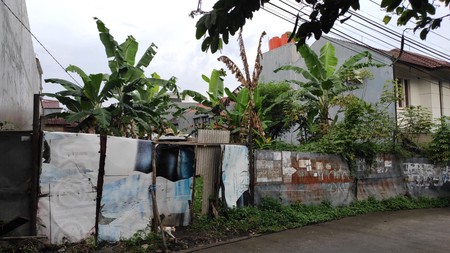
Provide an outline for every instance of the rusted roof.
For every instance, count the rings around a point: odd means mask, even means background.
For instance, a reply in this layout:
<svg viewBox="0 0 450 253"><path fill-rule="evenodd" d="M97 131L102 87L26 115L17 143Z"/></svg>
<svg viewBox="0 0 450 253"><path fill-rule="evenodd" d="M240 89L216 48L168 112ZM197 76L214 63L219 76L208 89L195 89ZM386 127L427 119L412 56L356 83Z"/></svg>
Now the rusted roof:
<svg viewBox="0 0 450 253"><path fill-rule="evenodd" d="M406 51L403 51L403 52L400 57L399 61L412 64L429 69L448 68L450 68L450 63L443 60L440 60L423 55ZM386 52L389 54L394 57L398 57L400 53L400 49L393 49L389 51Z"/></svg>
<svg viewBox="0 0 450 253"><path fill-rule="evenodd" d="M46 125L54 125L69 126L73 126L73 127L77 125L77 124L72 122L68 122L64 119L62 118L43 118L43 124Z"/></svg>
<svg viewBox="0 0 450 253"><path fill-rule="evenodd" d="M42 99L42 108L45 109L60 109L61 107L59 103L59 101L55 100Z"/></svg>

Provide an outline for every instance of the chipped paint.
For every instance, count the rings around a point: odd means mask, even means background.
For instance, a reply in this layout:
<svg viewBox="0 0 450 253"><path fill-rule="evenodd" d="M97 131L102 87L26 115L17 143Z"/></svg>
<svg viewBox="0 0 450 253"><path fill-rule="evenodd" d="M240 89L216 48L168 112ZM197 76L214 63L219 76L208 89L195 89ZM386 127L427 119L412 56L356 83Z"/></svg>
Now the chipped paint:
<svg viewBox="0 0 450 253"><path fill-rule="evenodd" d="M282 151L284 152L259 150L255 154L256 160L256 171L257 183L255 187L256 194L255 198L257 202L262 198L270 196L279 199L284 203L295 203L299 202L307 204L316 204L329 199L333 205L349 204L353 199L352 189L353 185L353 180L350 176L350 171L346 165L339 156L333 155L315 154L296 152Z"/></svg>

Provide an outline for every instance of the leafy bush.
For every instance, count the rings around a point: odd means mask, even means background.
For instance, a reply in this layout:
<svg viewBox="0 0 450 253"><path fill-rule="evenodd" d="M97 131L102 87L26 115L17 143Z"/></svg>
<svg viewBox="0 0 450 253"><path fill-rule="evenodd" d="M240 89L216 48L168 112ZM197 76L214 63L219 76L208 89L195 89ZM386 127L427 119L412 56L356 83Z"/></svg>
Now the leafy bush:
<svg viewBox="0 0 450 253"><path fill-rule="evenodd" d="M450 117L442 117L438 126L436 130L432 135L432 140L429 145L428 150L429 157L434 163L444 165L450 163Z"/></svg>
<svg viewBox="0 0 450 253"><path fill-rule="evenodd" d="M224 236L228 233L238 235L252 233L264 233L280 231L285 229L301 227L306 225L329 221L346 217L369 213L373 212L423 208L450 207L450 198L429 198L425 197L413 199L401 196L380 201L370 196L367 200L354 201L349 206L343 206L333 207L329 201L325 201L319 205L306 205L299 203L288 205L283 205L279 200L271 198L263 199L258 207L247 207L240 209L229 209L224 215L216 219L202 216L194 220L194 223L190 226L190 230L202 233L208 233L209 236L219 238Z"/></svg>

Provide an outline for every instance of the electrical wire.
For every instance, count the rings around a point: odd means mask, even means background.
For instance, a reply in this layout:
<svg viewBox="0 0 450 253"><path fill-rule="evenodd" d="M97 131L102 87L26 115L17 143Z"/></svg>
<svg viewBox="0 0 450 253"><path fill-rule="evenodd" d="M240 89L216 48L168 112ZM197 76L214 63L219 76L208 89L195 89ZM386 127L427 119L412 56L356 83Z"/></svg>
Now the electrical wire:
<svg viewBox="0 0 450 253"><path fill-rule="evenodd" d="M413 49L426 55L430 55L430 52L435 56L450 62L450 57L449 55L430 47L422 43L419 43L411 39L407 36L403 36L403 33L396 32L386 28L385 26L381 25L374 21L363 16L355 11L349 10L348 13L356 17L348 20L341 25L341 27L346 25L351 27L353 29L363 31L354 26L350 25L351 22L355 22L362 27L367 27L366 23L375 28L376 29L371 30L389 38L394 41L400 41L403 37L406 45ZM289 4L282 0L280 2L300 12L304 15L308 16L308 14L303 11L294 6L292 6L296 4ZM368 36L379 40L380 38L366 32L362 32ZM339 27L339 23L333 28L337 29ZM388 44L392 47L396 48L397 46L390 44ZM362 22L355 20L355 18L362 21ZM384 39L383 42L387 43ZM310 8L309 6L306 7Z"/></svg>
<svg viewBox="0 0 450 253"><path fill-rule="evenodd" d="M50 52L43 44L31 31L25 24L13 11L4 1L5 0L0 0L3 4L8 10L19 22L24 28L38 43L50 56L64 71L65 73L69 75L69 76L74 82L80 86L81 86L78 82L63 66L56 58L53 54L50 53Z"/></svg>
<svg viewBox="0 0 450 253"><path fill-rule="evenodd" d="M450 39L443 36L431 30L430 33L431 33L446 40L450 42ZM380 6L380 3L375 2L374 0L370 0L370 2L378 6ZM413 21L409 20L408 23L415 25Z"/></svg>
<svg viewBox="0 0 450 253"><path fill-rule="evenodd" d="M359 45L367 48L389 58L393 57L386 51L382 50L372 47L367 44L357 40L345 33L333 27L330 33L336 36L347 40L347 43ZM405 65L411 68L423 73L430 74L430 76L436 77L433 73L425 71L425 70L414 65L406 62L404 62ZM334 39L333 38L334 43L335 43L354 52L359 53L359 51L344 44L344 42ZM284 8L279 6L272 3L271 5L284 12L294 17L297 15L290 11L289 11ZM277 16L293 24L295 23L291 19L284 16L278 14ZM265 6L263 9L272 14L273 14L273 10L268 10ZM304 15L308 15L304 11L297 9L297 10ZM429 79L425 79L431 83L438 83L433 80ZM299 17L301 21L307 21L305 18ZM384 62L378 61L380 64ZM284 3L284 2L281 0L279 1Z"/></svg>

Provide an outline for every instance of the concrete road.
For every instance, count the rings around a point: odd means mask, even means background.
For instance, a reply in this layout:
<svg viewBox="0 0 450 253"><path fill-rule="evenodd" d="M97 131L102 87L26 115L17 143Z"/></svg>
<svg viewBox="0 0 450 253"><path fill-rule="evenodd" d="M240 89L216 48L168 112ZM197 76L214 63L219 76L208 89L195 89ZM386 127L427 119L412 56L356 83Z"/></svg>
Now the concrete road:
<svg viewBox="0 0 450 253"><path fill-rule="evenodd" d="M248 252L312 252L316 253L329 252L363 253L380 252L431 252L436 253L441 252L450 253L450 207L440 209L427 209L377 213L347 218L339 220L261 236L196 251L197 252L231 253Z"/></svg>

